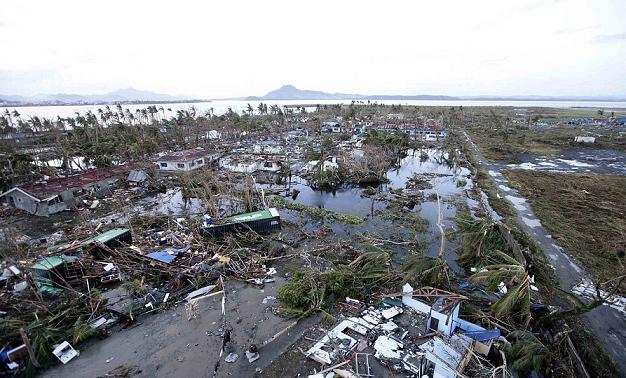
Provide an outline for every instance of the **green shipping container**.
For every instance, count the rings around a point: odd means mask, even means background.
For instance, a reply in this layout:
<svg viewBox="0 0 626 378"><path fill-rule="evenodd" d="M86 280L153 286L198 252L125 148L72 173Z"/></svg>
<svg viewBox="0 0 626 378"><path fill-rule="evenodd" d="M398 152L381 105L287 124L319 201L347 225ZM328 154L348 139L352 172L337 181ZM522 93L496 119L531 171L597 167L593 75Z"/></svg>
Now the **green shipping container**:
<svg viewBox="0 0 626 378"><path fill-rule="evenodd" d="M215 224L211 224L204 226L204 231L208 234L214 237L221 237L224 233L235 232L242 232L250 229L258 233L266 233L275 230L281 230L281 225L280 216L276 208L270 208L269 209L248 213L244 213L221 219Z"/></svg>

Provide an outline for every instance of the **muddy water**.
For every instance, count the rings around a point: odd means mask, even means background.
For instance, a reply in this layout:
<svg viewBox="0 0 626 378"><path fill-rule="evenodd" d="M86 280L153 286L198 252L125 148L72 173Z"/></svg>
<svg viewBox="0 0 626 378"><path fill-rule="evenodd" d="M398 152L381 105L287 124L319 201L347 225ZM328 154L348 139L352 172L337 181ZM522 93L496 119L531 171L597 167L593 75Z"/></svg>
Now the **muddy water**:
<svg viewBox="0 0 626 378"><path fill-rule="evenodd" d="M305 180L297 177L292 179L290 189L299 190L298 196L285 198L293 202L366 218L362 225L345 225L336 221L314 220L297 212L281 210L284 219L302 223L306 231L315 232L323 226L333 229L334 237L340 240L352 240L354 234L376 235L381 238L396 241L412 241L417 240L421 251L430 256L437 256L440 244L440 232L437 226L438 216L438 207L436 199L430 196L438 192L441 200L442 223L445 230L455 228L456 207L458 203L466 202L465 190L473 186L468 169L449 163L447 154L438 149L425 149L423 150L409 150L406 156L400 159L397 167L389 170L386 175L390 182L377 187L376 199L364 195L365 188L354 186L346 186L333 191L316 190L311 188ZM388 199L390 190L404 189L411 178L416 174L427 180L431 187L423 190L424 199L419 201L412 208L403 210L416 213L428 223L424 229L416 230L414 225L406 222L397 222L391 219L398 210L392 208ZM447 239L445 247L445 257L452 269L459 273L463 270L456 264L456 254L457 241ZM400 265L409 252L408 247L391 247L394 260ZM465 180L465 185L458 184L460 179ZM422 159L422 151L426 154Z"/></svg>

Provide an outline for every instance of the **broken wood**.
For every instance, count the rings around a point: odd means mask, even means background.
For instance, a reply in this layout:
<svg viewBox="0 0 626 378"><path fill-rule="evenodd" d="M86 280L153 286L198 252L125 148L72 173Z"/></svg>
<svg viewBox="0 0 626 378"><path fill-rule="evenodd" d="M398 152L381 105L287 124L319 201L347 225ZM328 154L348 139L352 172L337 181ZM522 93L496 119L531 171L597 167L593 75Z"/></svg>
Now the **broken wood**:
<svg viewBox="0 0 626 378"><path fill-rule="evenodd" d="M35 354L30 343L30 341L23 327L22 326L19 330L21 336L28 353L31 362L36 368L40 368L41 366L37 359Z"/></svg>

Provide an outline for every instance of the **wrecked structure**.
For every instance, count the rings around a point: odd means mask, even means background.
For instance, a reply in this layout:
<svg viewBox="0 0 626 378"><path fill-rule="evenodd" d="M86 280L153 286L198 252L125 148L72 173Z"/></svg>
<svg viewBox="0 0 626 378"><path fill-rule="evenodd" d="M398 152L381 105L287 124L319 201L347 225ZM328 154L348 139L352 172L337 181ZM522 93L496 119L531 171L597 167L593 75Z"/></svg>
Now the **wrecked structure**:
<svg viewBox="0 0 626 378"><path fill-rule="evenodd" d="M157 162L160 171L173 172L187 172L202 168L218 158L220 154L214 151L209 151L202 148L195 148L197 149L192 149L169 153L159 157L156 162Z"/></svg>
<svg viewBox="0 0 626 378"><path fill-rule="evenodd" d="M23 210L33 215L42 216L48 216L78 206L83 198L87 196L104 196L121 178L125 176L132 166L126 165L102 168L91 171L65 177L51 178L17 186L0 195L0 200L14 208Z"/></svg>
<svg viewBox="0 0 626 378"><path fill-rule="evenodd" d="M278 172L282 167L282 163L285 159L284 155L251 154L231 154L219 159L219 167L232 172L245 173L253 173L258 171L269 172Z"/></svg>
<svg viewBox="0 0 626 378"><path fill-rule="evenodd" d="M460 302L465 297L437 289L426 287L415 290L408 284L404 284L401 300L393 297L385 297L380 307L372 307L351 298L346 298L346 302L358 310L358 316L351 316L342 320L306 351L308 357L322 364L331 366L341 359L348 359L356 369L356 376L370 376L370 356L399 373L415 374L420 377L451 378L462 376L474 353L488 357L494 342L501 344L506 342L499 330L487 331L482 327L459 318ZM360 365L359 356L368 359L366 372Z"/></svg>

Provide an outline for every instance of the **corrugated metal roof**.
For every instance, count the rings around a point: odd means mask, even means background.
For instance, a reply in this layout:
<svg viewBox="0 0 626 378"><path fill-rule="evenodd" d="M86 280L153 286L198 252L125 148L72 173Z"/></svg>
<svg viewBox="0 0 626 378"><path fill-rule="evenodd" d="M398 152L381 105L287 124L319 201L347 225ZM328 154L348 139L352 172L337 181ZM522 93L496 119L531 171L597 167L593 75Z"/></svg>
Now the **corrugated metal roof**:
<svg viewBox="0 0 626 378"><path fill-rule="evenodd" d="M98 242L103 244L115 239L122 237L125 234L131 232L125 228L116 228L100 234L86 240L81 243L83 246L94 242Z"/></svg>
<svg viewBox="0 0 626 378"><path fill-rule="evenodd" d="M148 257L161 262L168 264L175 260L179 253L183 253L189 249L189 246L184 248L178 249L171 248L159 251L152 252L146 255Z"/></svg>
<svg viewBox="0 0 626 378"><path fill-rule="evenodd" d="M73 256L68 256L63 255L59 256L53 256L47 257L39 261L31 266L31 269L40 270L49 270L53 269L62 265L66 262L72 262L76 261L77 257Z"/></svg>

